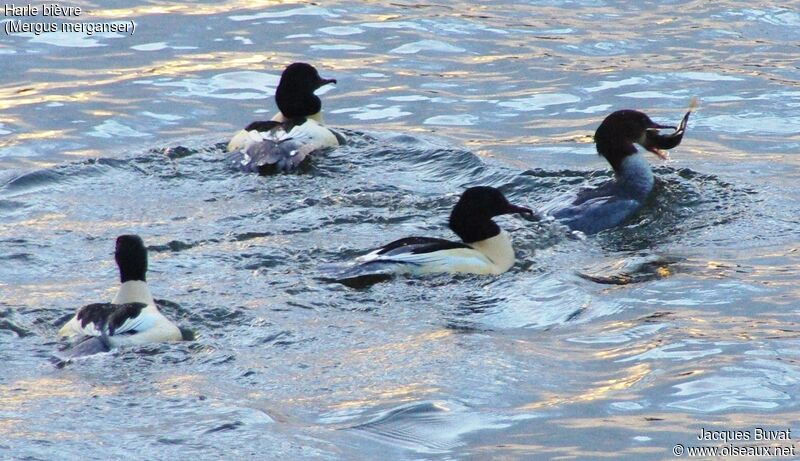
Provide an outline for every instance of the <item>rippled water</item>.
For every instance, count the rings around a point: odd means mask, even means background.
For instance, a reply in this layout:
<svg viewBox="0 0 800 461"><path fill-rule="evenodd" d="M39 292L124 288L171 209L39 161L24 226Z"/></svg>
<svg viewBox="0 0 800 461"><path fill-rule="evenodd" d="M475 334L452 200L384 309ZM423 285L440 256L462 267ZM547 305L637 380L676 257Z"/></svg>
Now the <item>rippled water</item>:
<svg viewBox="0 0 800 461"><path fill-rule="evenodd" d="M137 21L136 34L2 35L0 98L0 458L7 459L466 459L667 459L675 444L693 445L701 429L798 429L800 230L800 89L797 59L800 19L796 5L730 2L465 2L428 3L332 1L321 4L263 1L83 4L85 21ZM320 266L343 262L382 242L417 233L451 238L445 219L462 188L483 183L500 187L514 201L536 208L559 194L606 181L611 177L589 138L604 115L618 108L643 108L658 122L676 123L693 95L701 100L683 142L665 165L652 158L659 181L651 203L623 227L584 239L550 222L503 216L499 223L514 236L519 262L500 277L446 276L402 278L357 290L319 279ZM197 332L197 341L122 350L56 368L50 363L58 327L81 305L111 298L116 278L112 238L123 233L140 233L150 247L151 286L167 315ZM340 84L322 91L327 123L345 131L351 143L317 159L305 174L258 177L237 173L224 160L222 144L233 131L274 111L271 95L285 63L309 61Z"/></svg>

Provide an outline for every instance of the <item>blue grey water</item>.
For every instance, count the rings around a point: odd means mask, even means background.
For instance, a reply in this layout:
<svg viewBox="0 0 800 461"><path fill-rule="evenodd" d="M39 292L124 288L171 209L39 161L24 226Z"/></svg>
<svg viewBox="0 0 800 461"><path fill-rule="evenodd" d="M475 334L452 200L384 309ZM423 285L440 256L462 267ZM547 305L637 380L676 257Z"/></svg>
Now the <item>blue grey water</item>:
<svg viewBox="0 0 800 461"><path fill-rule="evenodd" d="M78 21L136 21L135 33L0 35L0 458L20 460L262 459L672 459L674 445L723 445L696 440L701 430L792 429L793 440L761 444L789 447L800 437L800 77L800 16L796 2L447 1L417 2L146 1L63 3L84 8ZM641 108L659 123L677 123L693 96L700 103L682 143L667 163L649 155L659 179L651 202L623 226L583 239L550 222L510 216L498 219L515 239L519 263L503 276L402 278L358 290L318 279L319 267L346 261L378 244L416 233L451 238L445 219L461 189L480 184L499 186L514 202L535 208L560 194L607 181L610 170L594 150L590 135L605 115L620 108ZM48 359L57 348L56 331L78 306L110 299L117 279L112 240L121 233L140 233L151 250L149 281L166 314L197 333L196 341L115 351L57 368ZM275 112L272 95L283 66L294 61L309 61L340 84L321 90L326 122L348 134L349 145L316 159L304 174L258 177L235 172L224 161L223 144L235 130Z"/></svg>

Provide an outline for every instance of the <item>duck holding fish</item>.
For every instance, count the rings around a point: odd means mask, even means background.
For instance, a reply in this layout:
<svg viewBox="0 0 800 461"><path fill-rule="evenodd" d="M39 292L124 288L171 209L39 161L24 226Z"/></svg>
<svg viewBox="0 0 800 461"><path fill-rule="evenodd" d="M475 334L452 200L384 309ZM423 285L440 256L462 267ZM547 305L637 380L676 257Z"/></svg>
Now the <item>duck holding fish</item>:
<svg viewBox="0 0 800 461"><path fill-rule="evenodd" d="M619 225L638 211L644 204L654 188L655 178L650 165L643 153L636 149L635 143L664 161L670 157L665 151L677 147L683 139L690 114L696 107L697 101L693 98L685 115L677 127L658 124L643 112L628 109L615 111L605 118L595 132L594 140L598 154L606 159L614 171L614 178L603 185L558 198L543 207L540 211L553 217L573 230L593 234ZM662 130L675 130L671 133L662 134Z"/></svg>

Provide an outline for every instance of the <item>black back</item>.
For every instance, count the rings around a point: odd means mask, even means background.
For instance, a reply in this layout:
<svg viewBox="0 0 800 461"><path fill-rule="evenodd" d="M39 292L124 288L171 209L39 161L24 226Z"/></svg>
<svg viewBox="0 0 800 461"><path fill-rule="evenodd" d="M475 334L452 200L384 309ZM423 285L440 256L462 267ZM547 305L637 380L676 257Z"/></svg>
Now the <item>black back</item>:
<svg viewBox="0 0 800 461"><path fill-rule="evenodd" d="M381 255L390 256L402 252L408 252L414 254L420 254L443 250L462 248L471 248L461 242L455 242L443 239L427 237L406 237L392 242L382 247L377 254Z"/></svg>
<svg viewBox="0 0 800 461"><path fill-rule="evenodd" d="M246 128L245 126L245 131L249 131L268 132L282 125L282 122L275 121L269 120L271 121L257 121L251 122Z"/></svg>
<svg viewBox="0 0 800 461"><path fill-rule="evenodd" d="M76 315L77 319L80 323L82 328L85 328L88 324L93 323L97 329L103 331L107 326L108 334L113 336L116 330L129 319L137 317L146 306L144 303L131 303L118 305L110 303L96 303L82 307ZM135 333L135 331L126 331L126 333Z"/></svg>
<svg viewBox="0 0 800 461"><path fill-rule="evenodd" d="M121 283L133 280L146 281L146 273L148 265L147 252L142 239L137 235L121 235L116 240L115 259L120 271L120 279Z"/></svg>
<svg viewBox="0 0 800 461"><path fill-rule="evenodd" d="M656 124L644 113L633 110L619 110L606 117L595 132L594 139L598 153L605 158L616 172L620 172L622 162L624 158L637 152L634 143L640 141L649 129L661 127Z"/></svg>
<svg viewBox="0 0 800 461"><path fill-rule="evenodd" d="M314 67L306 63L292 63L283 72L275 96L276 103L282 114L289 119L314 115L321 111L321 100L314 94L315 90L328 83L336 83L334 79L322 79Z"/></svg>
<svg viewBox="0 0 800 461"><path fill-rule="evenodd" d="M500 233L500 228L490 219L496 216L509 213L522 212L530 212L530 210L512 205L500 191L494 187L482 186L468 188L461 196L451 213L448 226L466 243L473 243L493 237Z"/></svg>
<svg viewBox="0 0 800 461"><path fill-rule="evenodd" d="M303 125L308 119L305 117L295 117L282 122L270 120L271 121L255 121L250 123L245 129L245 131L249 131L268 132L279 127L288 134L295 126Z"/></svg>

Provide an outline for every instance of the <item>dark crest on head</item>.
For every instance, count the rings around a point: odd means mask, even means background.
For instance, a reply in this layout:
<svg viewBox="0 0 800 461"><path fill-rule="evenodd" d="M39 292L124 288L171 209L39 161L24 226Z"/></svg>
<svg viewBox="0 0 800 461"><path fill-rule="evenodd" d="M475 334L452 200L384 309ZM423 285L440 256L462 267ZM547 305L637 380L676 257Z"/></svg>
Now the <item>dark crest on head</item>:
<svg viewBox="0 0 800 461"><path fill-rule="evenodd" d="M119 268L120 274L120 281L123 283L132 280L146 281L146 273L148 265L147 251L141 238L137 235L121 235L116 240L115 259Z"/></svg>
<svg viewBox="0 0 800 461"><path fill-rule="evenodd" d="M321 111L321 101L313 92L322 86L331 83L336 83L336 79L322 79L314 66L306 63L292 63L283 72L275 96L276 102L281 113L287 118L308 117Z"/></svg>
<svg viewBox="0 0 800 461"><path fill-rule="evenodd" d="M598 154L604 157L618 173L622 171L622 163L625 158L637 152L634 142L662 158L667 158L659 149L668 149L678 145L683 134L683 130L666 136L658 134L659 129L677 129L672 126L661 125L654 122L644 113L634 110L619 110L607 116L596 130L594 138Z"/></svg>
<svg viewBox="0 0 800 461"><path fill-rule="evenodd" d="M501 191L493 187L481 186L468 188L461 196L451 213L448 226L466 243L473 243L493 237L500 233L500 229L491 219L496 216L511 213L531 213L530 209L513 205L508 201Z"/></svg>

